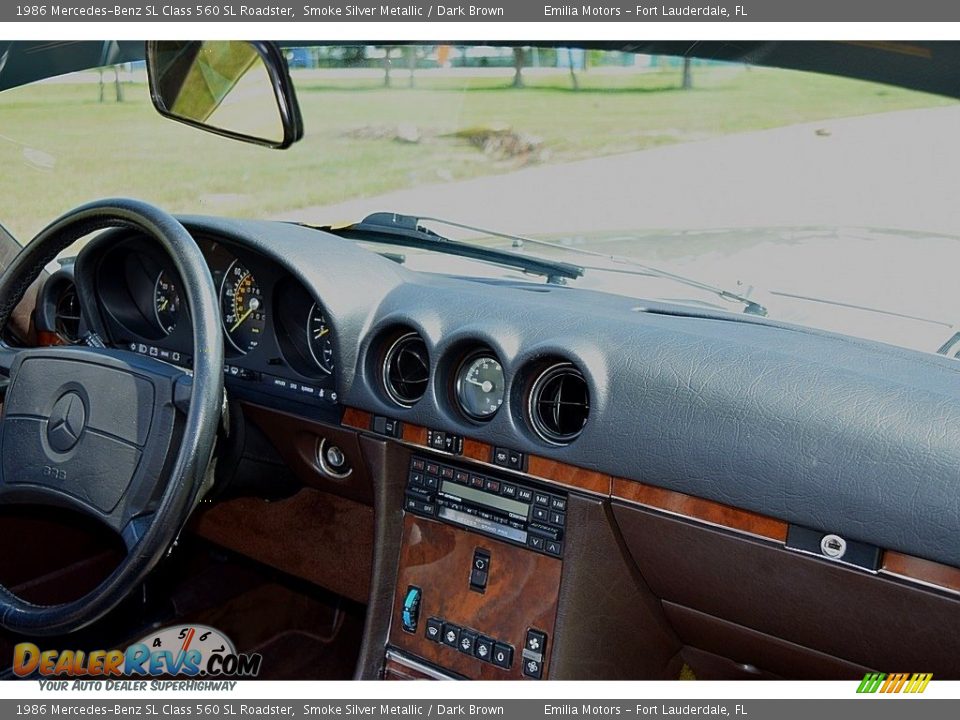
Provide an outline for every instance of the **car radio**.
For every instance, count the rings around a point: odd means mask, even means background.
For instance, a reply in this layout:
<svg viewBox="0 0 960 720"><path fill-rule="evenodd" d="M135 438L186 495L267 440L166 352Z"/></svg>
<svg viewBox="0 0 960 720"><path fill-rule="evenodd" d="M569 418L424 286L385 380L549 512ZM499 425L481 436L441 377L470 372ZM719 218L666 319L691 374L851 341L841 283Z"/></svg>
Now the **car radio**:
<svg viewBox="0 0 960 720"><path fill-rule="evenodd" d="M456 467L415 455L411 460L404 504L405 511L433 518L556 557L562 557L563 551L567 499L565 495L542 490L529 485Z"/></svg>

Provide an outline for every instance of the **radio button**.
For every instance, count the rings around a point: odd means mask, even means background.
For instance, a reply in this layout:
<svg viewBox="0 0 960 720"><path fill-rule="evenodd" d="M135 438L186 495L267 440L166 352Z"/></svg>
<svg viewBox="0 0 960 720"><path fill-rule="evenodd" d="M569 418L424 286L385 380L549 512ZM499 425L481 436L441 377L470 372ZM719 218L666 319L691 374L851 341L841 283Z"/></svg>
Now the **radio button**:
<svg viewBox="0 0 960 720"><path fill-rule="evenodd" d="M557 541L547 540L546 543L546 553L556 556L560 556L562 553L562 543Z"/></svg>
<svg viewBox="0 0 960 720"><path fill-rule="evenodd" d="M412 463L412 468L417 471L421 471L425 468L425 463L423 459L419 458L413 458Z"/></svg>
<svg viewBox="0 0 960 720"><path fill-rule="evenodd" d="M535 520L545 522L549 522L550 515L549 511L545 508L534 506L532 510L532 518Z"/></svg>
<svg viewBox="0 0 960 720"><path fill-rule="evenodd" d="M518 488L517 495L517 499L523 502L532 502L533 494L531 490L524 488Z"/></svg>
<svg viewBox="0 0 960 720"><path fill-rule="evenodd" d="M530 535L528 538L528 545L532 548L539 551L543 552L545 549L545 544L546 542L544 538L534 535Z"/></svg>
<svg viewBox="0 0 960 720"><path fill-rule="evenodd" d="M439 466L434 463L426 463L426 471L428 474L437 475L439 474Z"/></svg>
<svg viewBox="0 0 960 720"><path fill-rule="evenodd" d="M429 475L424 476L423 481L424 486L430 489L437 489L439 485L439 478L434 475Z"/></svg>
<svg viewBox="0 0 960 720"><path fill-rule="evenodd" d="M564 498L556 497L551 497L551 502L550 507L554 510L561 512L565 512L566 508L566 501Z"/></svg>
<svg viewBox="0 0 960 720"><path fill-rule="evenodd" d="M454 477L455 482L466 485L469 481L469 473L462 471L456 471Z"/></svg>
<svg viewBox="0 0 960 720"><path fill-rule="evenodd" d="M494 493L499 493L500 489L500 482L496 480L490 479L485 480L485 490Z"/></svg>
<svg viewBox="0 0 960 720"><path fill-rule="evenodd" d="M483 488L485 480L482 476L475 475L470 476L470 486L478 488Z"/></svg>
<svg viewBox="0 0 960 720"><path fill-rule="evenodd" d="M532 534L540 536L550 540L559 540L561 533L559 529L533 522L528 525L528 531Z"/></svg>
<svg viewBox="0 0 960 720"><path fill-rule="evenodd" d="M565 514L556 512L550 512L550 523L556 525L563 527L565 523Z"/></svg>
<svg viewBox="0 0 960 720"><path fill-rule="evenodd" d="M508 467L510 451L504 448L495 447L493 453L493 464L503 467Z"/></svg>
<svg viewBox="0 0 960 720"><path fill-rule="evenodd" d="M446 479L452 479L454 476L454 471L452 467L442 466L441 469L441 476Z"/></svg>
<svg viewBox="0 0 960 720"><path fill-rule="evenodd" d="M550 502L550 498L548 494L537 492L534 495L534 503L538 505L549 506Z"/></svg>
<svg viewBox="0 0 960 720"><path fill-rule="evenodd" d="M418 472L411 472L409 478L409 483L412 485L419 486L423 485L424 477L422 473Z"/></svg>
<svg viewBox="0 0 960 720"><path fill-rule="evenodd" d="M508 456L507 468L518 470L523 470L524 462L524 454L510 450Z"/></svg>
<svg viewBox="0 0 960 720"><path fill-rule="evenodd" d="M507 497L514 498L517 496L517 487L514 485L503 483L501 486L501 494Z"/></svg>

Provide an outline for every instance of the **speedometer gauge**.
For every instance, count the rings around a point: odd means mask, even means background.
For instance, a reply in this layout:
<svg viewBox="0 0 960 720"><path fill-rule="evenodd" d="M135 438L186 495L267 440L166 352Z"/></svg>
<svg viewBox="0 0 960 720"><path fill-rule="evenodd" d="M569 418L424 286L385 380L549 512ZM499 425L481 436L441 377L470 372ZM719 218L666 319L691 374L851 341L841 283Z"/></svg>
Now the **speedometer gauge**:
<svg viewBox="0 0 960 720"><path fill-rule="evenodd" d="M161 271L157 277L154 286L154 308L156 321L160 329L168 336L175 329L179 316L179 312L181 303L178 289L176 285L165 271Z"/></svg>
<svg viewBox="0 0 960 720"><path fill-rule="evenodd" d="M247 268L235 260L229 267L225 274L221 288L221 307L223 324L230 342L240 352L245 354L255 349L263 336L266 323L266 308L261 291L254 277Z"/></svg>
<svg viewBox="0 0 960 720"><path fill-rule="evenodd" d="M470 417L477 420L486 420L492 417L502 405L505 394L505 379L503 369L498 360L488 353L479 353L468 356L460 366L456 376L456 395L462 409Z"/></svg>
<svg viewBox="0 0 960 720"><path fill-rule="evenodd" d="M308 345L311 355L319 368L328 374L332 374L334 369L332 331L320 307L315 302L309 310L307 322L307 333Z"/></svg>

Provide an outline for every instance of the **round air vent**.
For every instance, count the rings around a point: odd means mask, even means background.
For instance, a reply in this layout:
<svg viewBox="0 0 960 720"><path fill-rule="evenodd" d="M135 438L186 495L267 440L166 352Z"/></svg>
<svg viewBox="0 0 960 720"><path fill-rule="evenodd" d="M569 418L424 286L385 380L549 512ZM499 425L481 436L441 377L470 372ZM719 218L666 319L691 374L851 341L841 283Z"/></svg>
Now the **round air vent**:
<svg viewBox="0 0 960 720"><path fill-rule="evenodd" d="M382 378L384 389L391 400L404 407L410 407L419 401L425 393L430 375L429 355L424 341L416 332L409 332L396 339L390 346L385 354L382 370Z"/></svg>
<svg viewBox="0 0 960 720"><path fill-rule="evenodd" d="M589 412L589 391L582 373L570 363L564 362L550 366L538 376L531 388L528 399L528 413L532 427L536 434L549 443L561 445L569 443L579 436L588 418Z"/></svg>
<svg viewBox="0 0 960 720"><path fill-rule="evenodd" d="M55 331L64 339L72 343L79 341L79 329L81 317L80 304L75 285L70 281L63 283L55 297L54 308Z"/></svg>

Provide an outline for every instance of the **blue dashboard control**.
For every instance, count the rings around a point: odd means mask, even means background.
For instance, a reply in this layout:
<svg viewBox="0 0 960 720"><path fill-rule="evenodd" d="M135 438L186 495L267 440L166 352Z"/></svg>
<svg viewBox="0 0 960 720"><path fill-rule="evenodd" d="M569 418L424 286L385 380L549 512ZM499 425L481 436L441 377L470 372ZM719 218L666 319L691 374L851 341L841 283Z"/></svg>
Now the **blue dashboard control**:
<svg viewBox="0 0 960 720"><path fill-rule="evenodd" d="M415 633L418 625L421 600L421 589L415 586L409 586L404 597L401 617L401 621L403 628L406 632Z"/></svg>

